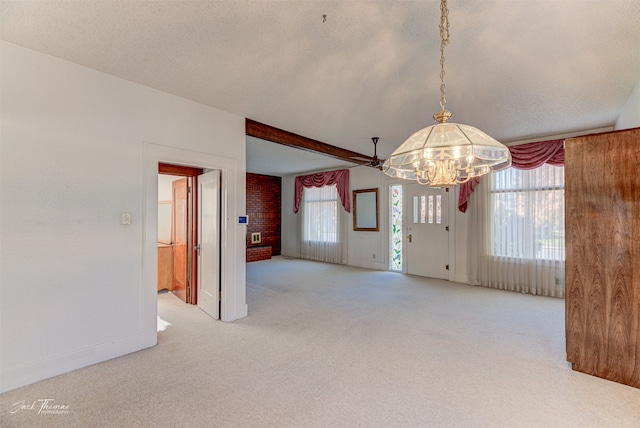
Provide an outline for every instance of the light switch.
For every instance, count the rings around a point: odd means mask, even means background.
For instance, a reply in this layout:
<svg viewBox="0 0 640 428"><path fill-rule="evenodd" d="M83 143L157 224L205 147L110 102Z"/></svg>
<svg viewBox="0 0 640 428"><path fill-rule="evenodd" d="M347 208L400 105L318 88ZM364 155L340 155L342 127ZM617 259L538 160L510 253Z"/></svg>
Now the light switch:
<svg viewBox="0 0 640 428"><path fill-rule="evenodd" d="M123 212L121 218L121 224L124 225L130 225L131 223L131 213L127 212Z"/></svg>

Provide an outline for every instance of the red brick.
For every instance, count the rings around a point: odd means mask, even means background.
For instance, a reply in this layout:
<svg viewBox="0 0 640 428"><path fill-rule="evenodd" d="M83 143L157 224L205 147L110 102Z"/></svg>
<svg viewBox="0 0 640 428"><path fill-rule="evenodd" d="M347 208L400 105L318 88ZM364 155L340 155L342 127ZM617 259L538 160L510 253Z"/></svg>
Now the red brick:
<svg viewBox="0 0 640 428"><path fill-rule="evenodd" d="M255 174L248 173L246 177L246 198L247 214L249 217L249 224L247 228L246 244L247 248L247 261L249 261L249 249L255 247L270 247L271 255L279 255L281 251L281 178L272 176ZM261 242L258 244L251 244L251 233L261 232ZM253 254L256 250L251 250ZM259 250L263 252L268 250Z"/></svg>

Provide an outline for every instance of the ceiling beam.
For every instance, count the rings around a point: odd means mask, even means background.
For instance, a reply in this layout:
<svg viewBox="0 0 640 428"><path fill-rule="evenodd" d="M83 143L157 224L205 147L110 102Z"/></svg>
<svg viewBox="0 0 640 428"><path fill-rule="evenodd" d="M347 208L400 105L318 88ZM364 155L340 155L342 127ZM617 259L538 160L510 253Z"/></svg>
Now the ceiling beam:
<svg viewBox="0 0 640 428"><path fill-rule="evenodd" d="M267 125L246 118L246 135L291 147L328 156L342 160L362 165L369 165L373 158L369 156L331 145L286 131Z"/></svg>

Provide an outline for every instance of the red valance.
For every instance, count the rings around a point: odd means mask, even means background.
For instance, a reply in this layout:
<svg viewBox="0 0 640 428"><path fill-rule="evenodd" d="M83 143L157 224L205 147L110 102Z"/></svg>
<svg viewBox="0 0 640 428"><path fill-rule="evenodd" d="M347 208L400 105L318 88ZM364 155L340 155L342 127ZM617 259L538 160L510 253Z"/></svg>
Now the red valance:
<svg viewBox="0 0 640 428"><path fill-rule="evenodd" d="M512 146L508 147L512 157L512 167L518 169L527 170L534 169L541 166L546 163L555 166L564 166L564 139L559 139ZM458 206L459 211L466 212L468 205L468 198L479 182L479 178L473 178L460 186Z"/></svg>
<svg viewBox="0 0 640 428"><path fill-rule="evenodd" d="M470 195L475 189L475 187L479 184L480 180L478 177L475 177L470 179L466 182L460 185L458 207L459 211L465 213L468 207L468 199Z"/></svg>
<svg viewBox="0 0 640 428"><path fill-rule="evenodd" d="M556 166L564 166L564 139L559 140L555 140L516 145L508 148L512 156L512 167L523 170L527 170L534 169L541 166L546 163Z"/></svg>
<svg viewBox="0 0 640 428"><path fill-rule="evenodd" d="M330 186L335 184L343 206L346 211L350 213L349 182L349 172L348 168L343 170L339 170L313 174L314 175L298 176L295 179L295 187L294 212L297 213L302 199L303 188Z"/></svg>

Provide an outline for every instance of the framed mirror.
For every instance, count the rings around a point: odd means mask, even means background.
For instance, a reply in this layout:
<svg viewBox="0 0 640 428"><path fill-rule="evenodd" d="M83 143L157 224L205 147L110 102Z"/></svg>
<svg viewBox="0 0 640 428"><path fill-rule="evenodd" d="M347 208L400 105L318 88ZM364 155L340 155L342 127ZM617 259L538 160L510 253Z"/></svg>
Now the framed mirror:
<svg viewBox="0 0 640 428"><path fill-rule="evenodd" d="M371 189L355 190L353 192L353 231L379 231L378 198L378 188Z"/></svg>

